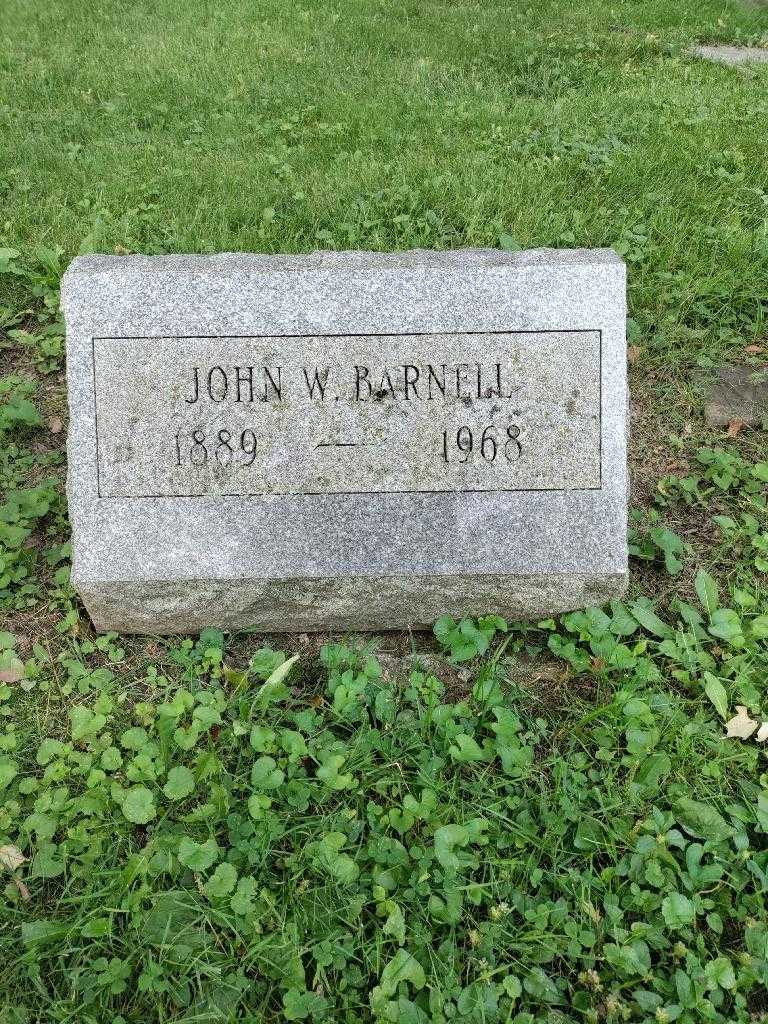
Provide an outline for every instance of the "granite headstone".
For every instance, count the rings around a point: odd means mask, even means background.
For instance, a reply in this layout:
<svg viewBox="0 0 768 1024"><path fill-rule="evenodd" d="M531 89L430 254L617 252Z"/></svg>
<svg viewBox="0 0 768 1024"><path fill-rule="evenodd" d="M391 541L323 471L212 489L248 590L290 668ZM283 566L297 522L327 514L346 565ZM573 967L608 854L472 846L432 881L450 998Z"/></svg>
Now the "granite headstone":
<svg viewBox="0 0 768 1024"><path fill-rule="evenodd" d="M70 413L68 493L73 534L73 581L98 629L156 633L256 626L266 631L380 629L426 626L441 614L538 617L604 601L623 593L627 572L626 507L625 267L612 251L467 252L319 253L310 255L90 256L76 258L63 279Z"/></svg>

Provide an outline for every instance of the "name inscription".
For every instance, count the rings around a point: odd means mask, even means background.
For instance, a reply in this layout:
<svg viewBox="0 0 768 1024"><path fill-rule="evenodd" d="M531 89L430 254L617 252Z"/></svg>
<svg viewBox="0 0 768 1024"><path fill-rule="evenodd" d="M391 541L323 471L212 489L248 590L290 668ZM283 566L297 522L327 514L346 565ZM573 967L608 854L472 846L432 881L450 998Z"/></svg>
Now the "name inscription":
<svg viewBox="0 0 768 1024"><path fill-rule="evenodd" d="M99 496L137 497L446 491L591 489L600 487L600 335L599 331L221 338L93 338Z"/></svg>
<svg viewBox="0 0 768 1024"><path fill-rule="evenodd" d="M438 366L409 364L393 367L373 367L357 365L351 368L352 383L346 397L353 401L406 401L459 399L467 400L497 397L510 399L515 397L514 381L509 392L503 376L507 370L497 361L492 367L467 363L448 366L444 363ZM207 367L192 366L187 396L183 400L190 405L208 401L217 405L229 401L239 404L283 399L284 374L282 366L216 366ZM310 400L326 401L332 367L302 367L296 380ZM345 368L340 368L339 376L344 387ZM341 397L337 391L328 396L334 400Z"/></svg>

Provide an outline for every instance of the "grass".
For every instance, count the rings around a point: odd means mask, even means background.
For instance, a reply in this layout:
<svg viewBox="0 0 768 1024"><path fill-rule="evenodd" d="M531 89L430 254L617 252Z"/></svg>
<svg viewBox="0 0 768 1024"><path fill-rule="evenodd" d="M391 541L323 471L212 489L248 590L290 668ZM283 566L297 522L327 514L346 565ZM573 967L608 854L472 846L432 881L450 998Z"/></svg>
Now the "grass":
<svg viewBox="0 0 768 1024"><path fill-rule="evenodd" d="M12 876L4 890L2 987L9 1021L277 1020L482 1021L749 1021L764 1015L768 960L765 895L768 866L768 779L757 743L724 743L722 721L735 700L765 714L768 626L765 600L740 589L726 607L712 578L702 571L695 580L699 599L663 621L643 602L563 616L562 622L510 627L502 620L436 623L435 636L449 658L470 667L463 699L446 704L440 679L416 665L385 674L373 650L338 643L323 645L318 663L302 667L266 647L235 668L242 641L210 630L198 640L166 641L143 676L130 678L125 650L113 634L93 641L72 636L55 658L39 644L26 662L15 657L11 635L0 634L7 674L20 673L0 694L9 713L0 758L0 785L6 791L0 826L14 842L0 849ZM512 680L518 655L542 658L547 651L572 667L573 678L543 700ZM757 477L745 468L744 493Z"/></svg>
<svg viewBox="0 0 768 1024"><path fill-rule="evenodd" d="M302 251L317 247L378 249L472 245L615 246L631 263L632 336L642 340L641 389L679 428L696 401L688 369L735 352L762 334L767 253L764 174L765 69L735 71L688 58L683 51L693 41L761 42L768 32L766 9L737 3L540 3L525 9L505 4L340 2L333 5L106 3L94 18L91 5L77 0L42 4L7 0L2 13L3 54L0 60L0 186L5 213L0 242L14 249L61 248L67 259L80 249L162 251Z"/></svg>
<svg viewBox="0 0 768 1024"><path fill-rule="evenodd" d="M756 724L768 718L768 524L764 430L743 430L732 439L703 425L702 396L717 363L764 361L768 232L765 66L736 71L687 57L692 41L766 44L768 9L741 3L384 3L101 3L5 0L0 15L0 882L0 1020L14 1024L141 1024L146 1021L513 1022L754 1022L768 1017L768 771L757 727L745 740L725 739L724 721L745 705ZM209 632L199 639L95 637L70 587L64 483L66 414L58 280L77 251L303 251L318 247L387 249L417 247L613 245L629 262L633 472L632 591L626 602L537 624L438 621L434 637L270 638Z"/></svg>

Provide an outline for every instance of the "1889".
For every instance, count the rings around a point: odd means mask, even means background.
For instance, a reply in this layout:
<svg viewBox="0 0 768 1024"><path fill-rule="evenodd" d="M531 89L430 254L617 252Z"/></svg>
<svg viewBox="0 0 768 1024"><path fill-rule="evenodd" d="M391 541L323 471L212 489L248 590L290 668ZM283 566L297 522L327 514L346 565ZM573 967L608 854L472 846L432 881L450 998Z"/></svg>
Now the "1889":
<svg viewBox="0 0 768 1024"><path fill-rule="evenodd" d="M223 428L209 436L200 428L188 432L178 432L175 436L176 465L180 466L189 464L199 467L214 461L223 466L233 463L244 466L251 466L256 458L258 445L256 433L251 429L244 430L238 434Z"/></svg>

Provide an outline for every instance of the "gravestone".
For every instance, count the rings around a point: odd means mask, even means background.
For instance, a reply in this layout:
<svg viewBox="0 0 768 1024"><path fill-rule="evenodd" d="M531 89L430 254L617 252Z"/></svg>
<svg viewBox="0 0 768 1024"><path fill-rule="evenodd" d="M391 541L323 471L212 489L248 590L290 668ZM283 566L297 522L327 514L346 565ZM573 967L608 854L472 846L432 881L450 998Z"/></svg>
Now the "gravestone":
<svg viewBox="0 0 768 1024"><path fill-rule="evenodd" d="M158 633L255 626L266 631L404 628L430 625L440 614L539 617L605 601L624 592L627 570L626 505L625 267L612 251L469 252L321 253L303 256L88 256L75 259L63 279L70 413L68 494L73 534L73 581L98 629Z"/></svg>

